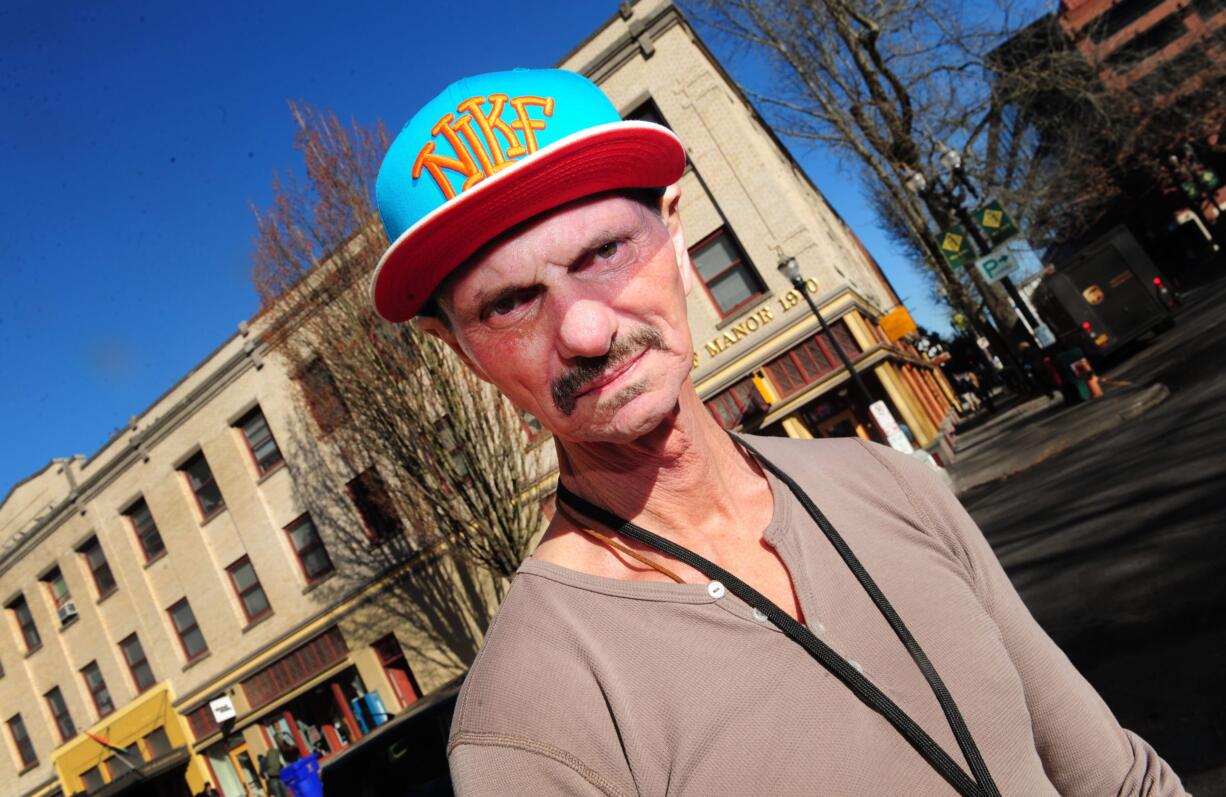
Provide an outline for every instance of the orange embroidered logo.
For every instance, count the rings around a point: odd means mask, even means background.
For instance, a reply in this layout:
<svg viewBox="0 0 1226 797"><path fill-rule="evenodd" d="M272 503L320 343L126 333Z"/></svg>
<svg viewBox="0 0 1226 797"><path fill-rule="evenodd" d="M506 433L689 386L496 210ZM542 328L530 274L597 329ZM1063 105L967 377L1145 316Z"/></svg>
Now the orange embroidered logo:
<svg viewBox="0 0 1226 797"><path fill-rule="evenodd" d="M511 98L504 94L492 94L488 97L474 96L457 105L458 117L450 112L442 116L431 130L432 135L443 137L455 153L454 157L435 152L435 141L429 141L421 149L413 165L412 177L417 180L425 169L435 181L447 200L454 198L456 193L444 170L450 170L464 176L461 192L510 165L517 158L537 151L536 131L545 129L546 121L529 117L528 107L540 107L545 118L553 114L554 102L552 97L522 96ZM502 112L509 102L517 117L509 123L502 119Z"/></svg>

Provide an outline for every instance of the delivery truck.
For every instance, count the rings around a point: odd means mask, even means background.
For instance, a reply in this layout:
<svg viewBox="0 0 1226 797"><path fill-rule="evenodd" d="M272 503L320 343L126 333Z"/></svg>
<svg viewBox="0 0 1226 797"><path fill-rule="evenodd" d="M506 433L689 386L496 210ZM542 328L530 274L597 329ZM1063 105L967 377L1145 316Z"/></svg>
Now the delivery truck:
<svg viewBox="0 0 1226 797"><path fill-rule="evenodd" d="M1173 326L1177 301L1164 276L1128 229L1120 225L1086 246L1056 256L1033 295L1036 308L1063 348L1079 347L1094 360L1103 358L1150 331L1162 331Z"/></svg>

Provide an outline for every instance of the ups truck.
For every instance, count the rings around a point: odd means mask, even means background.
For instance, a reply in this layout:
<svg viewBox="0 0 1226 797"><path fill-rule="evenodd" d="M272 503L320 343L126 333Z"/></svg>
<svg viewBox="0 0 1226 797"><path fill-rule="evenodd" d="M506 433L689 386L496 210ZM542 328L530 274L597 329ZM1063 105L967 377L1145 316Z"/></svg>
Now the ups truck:
<svg viewBox="0 0 1226 797"><path fill-rule="evenodd" d="M1034 296L1036 308L1061 344L1066 347L1079 347L1095 360L1106 357L1150 330L1163 331L1173 325L1173 312L1176 301L1162 274L1129 230L1120 225L1088 245L1058 258L1044 276Z"/></svg>

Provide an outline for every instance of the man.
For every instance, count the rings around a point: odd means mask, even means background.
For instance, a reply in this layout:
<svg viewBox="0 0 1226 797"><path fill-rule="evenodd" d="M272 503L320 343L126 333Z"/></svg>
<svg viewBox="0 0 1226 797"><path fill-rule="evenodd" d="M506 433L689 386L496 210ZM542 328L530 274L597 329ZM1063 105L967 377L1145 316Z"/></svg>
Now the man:
<svg viewBox="0 0 1226 797"><path fill-rule="evenodd" d="M685 152L672 132L646 123L624 122L595 86L571 72L522 70L474 77L451 86L414 117L395 140L380 171L376 193L392 245L376 272L371 297L385 319L417 322L554 434L560 470L559 509L534 554L520 569L459 696L448 750L458 795L1139 794L1182 795L1179 779L1145 742L1121 728L1105 705L1030 617L974 523L928 467L857 439L810 441L729 436L714 422L689 380L692 347L685 302L694 280L678 209Z"/></svg>

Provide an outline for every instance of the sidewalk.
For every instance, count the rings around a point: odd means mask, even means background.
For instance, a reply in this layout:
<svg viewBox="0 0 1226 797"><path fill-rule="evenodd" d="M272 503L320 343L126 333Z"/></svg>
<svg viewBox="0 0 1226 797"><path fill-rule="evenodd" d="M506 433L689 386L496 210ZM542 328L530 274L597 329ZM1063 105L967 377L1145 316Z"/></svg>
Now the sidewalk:
<svg viewBox="0 0 1226 797"><path fill-rule="evenodd" d="M1051 398L1046 396L1028 400L1002 411L966 432L958 434L955 445L957 457L949 472L953 480L955 493L962 496L975 489L1002 480L1110 431L1135 418L1164 401L1169 395L1169 389L1162 383L1140 386L1104 385L1104 397L1073 406L1065 405L1062 397Z"/></svg>

